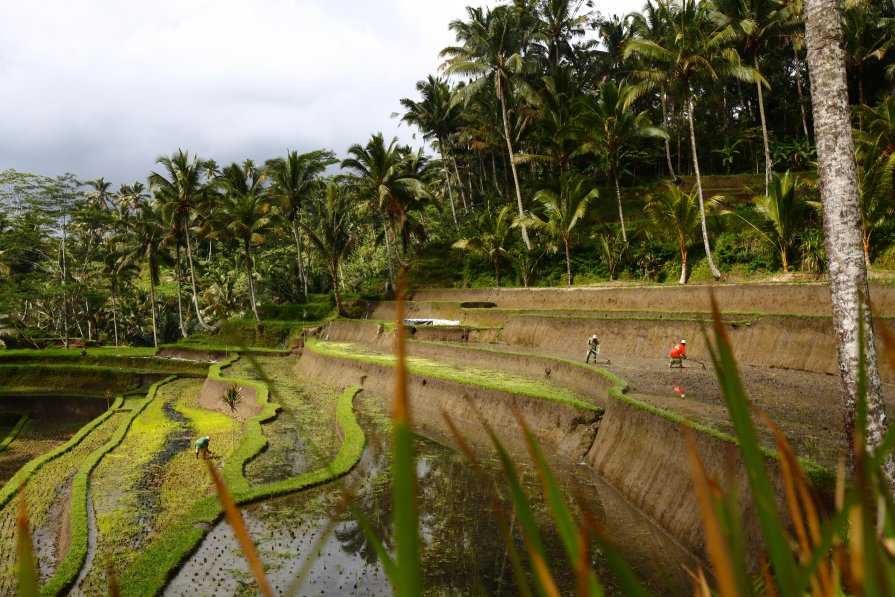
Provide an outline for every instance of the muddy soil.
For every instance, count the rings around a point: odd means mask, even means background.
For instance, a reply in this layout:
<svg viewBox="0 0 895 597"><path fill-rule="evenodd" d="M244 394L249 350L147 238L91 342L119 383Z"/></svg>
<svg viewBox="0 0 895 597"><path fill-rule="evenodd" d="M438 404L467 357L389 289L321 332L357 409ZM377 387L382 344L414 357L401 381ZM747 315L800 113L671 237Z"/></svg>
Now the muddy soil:
<svg viewBox="0 0 895 597"><path fill-rule="evenodd" d="M24 427L17 436L4 451L0 453L0 486L6 483L22 465L36 457L52 450L69 440L86 422L81 420L70 420L48 419L38 420L34 419L27 422Z"/></svg>
<svg viewBox="0 0 895 597"><path fill-rule="evenodd" d="M836 376L794 370L746 366L739 370L752 406L764 413L782 429L800 456L832 470L846 449L840 379ZM717 377L710 362L705 362L705 367L693 361L685 362L685 369L670 368L668 359L612 358L610 364L600 366L626 379L629 384L628 395L649 404L666 409L717 430L733 433ZM883 384L888 413L895 409L895 385ZM770 431L763 427L762 438L769 447L773 441Z"/></svg>

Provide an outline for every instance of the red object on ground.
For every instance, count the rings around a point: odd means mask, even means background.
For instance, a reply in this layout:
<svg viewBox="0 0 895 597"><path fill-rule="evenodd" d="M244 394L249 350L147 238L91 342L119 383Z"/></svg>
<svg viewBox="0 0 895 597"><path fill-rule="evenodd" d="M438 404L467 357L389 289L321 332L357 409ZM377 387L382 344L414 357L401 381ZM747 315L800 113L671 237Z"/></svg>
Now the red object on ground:
<svg viewBox="0 0 895 597"><path fill-rule="evenodd" d="M684 389L681 387L677 385L673 385L673 390L681 397L685 396L684 395Z"/></svg>

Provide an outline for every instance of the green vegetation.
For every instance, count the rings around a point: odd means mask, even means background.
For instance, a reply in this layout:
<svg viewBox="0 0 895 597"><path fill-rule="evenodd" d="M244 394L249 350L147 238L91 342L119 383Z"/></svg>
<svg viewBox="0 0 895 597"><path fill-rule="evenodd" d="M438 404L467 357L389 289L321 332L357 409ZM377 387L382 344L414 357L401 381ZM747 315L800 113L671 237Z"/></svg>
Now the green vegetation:
<svg viewBox="0 0 895 597"><path fill-rule="evenodd" d="M521 376L479 367L465 367L461 370L456 367L433 360L416 357L408 357L407 362L408 371L415 374L430 376L523 396L564 403L585 410L595 410L596 408L575 392L546 382L534 380ZM323 342L310 338L306 343L306 348L326 355L389 367L395 367L396 358L390 354L370 352L369 347L340 342Z"/></svg>

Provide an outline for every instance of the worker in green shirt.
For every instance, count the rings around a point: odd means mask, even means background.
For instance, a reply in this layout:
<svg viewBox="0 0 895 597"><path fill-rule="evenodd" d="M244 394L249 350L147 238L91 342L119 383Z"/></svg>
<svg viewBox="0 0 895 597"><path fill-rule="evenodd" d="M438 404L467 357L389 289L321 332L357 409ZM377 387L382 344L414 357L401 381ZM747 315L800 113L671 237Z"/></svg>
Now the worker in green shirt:
<svg viewBox="0 0 895 597"><path fill-rule="evenodd" d="M210 438L207 436L203 436L196 440L195 444L196 452L196 458L198 459L201 451L203 459L207 458L210 453L209 446L210 442Z"/></svg>

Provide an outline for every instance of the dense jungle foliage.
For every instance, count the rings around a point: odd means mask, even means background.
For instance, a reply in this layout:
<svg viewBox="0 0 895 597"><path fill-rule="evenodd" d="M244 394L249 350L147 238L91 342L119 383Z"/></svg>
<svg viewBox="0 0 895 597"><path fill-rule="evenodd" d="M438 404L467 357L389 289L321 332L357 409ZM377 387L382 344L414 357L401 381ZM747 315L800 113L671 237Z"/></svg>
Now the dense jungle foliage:
<svg viewBox="0 0 895 597"><path fill-rule="evenodd" d="M103 178L83 182L74 174L50 176L8 170L0 174L0 336L22 346L83 340L151 345L214 329L226 318L314 320L334 307L350 313L354 298L391 291L397 266L410 265L412 285L577 285L613 279L671 282L776 272L823 272L825 259L812 140L812 119L799 0L648 0L640 13L602 16L590 3L568 0L518 0L489 8L468 8L464 18L449 23L457 44L441 51L441 71L421 79L395 115L430 145L419 152L378 132L350 147L297 152L225 165L182 149L160 156L145 180L114 187ZM895 264L893 172L895 165L895 6L887 1L845 0L843 22L858 163L865 251L867 263L884 269Z"/></svg>

